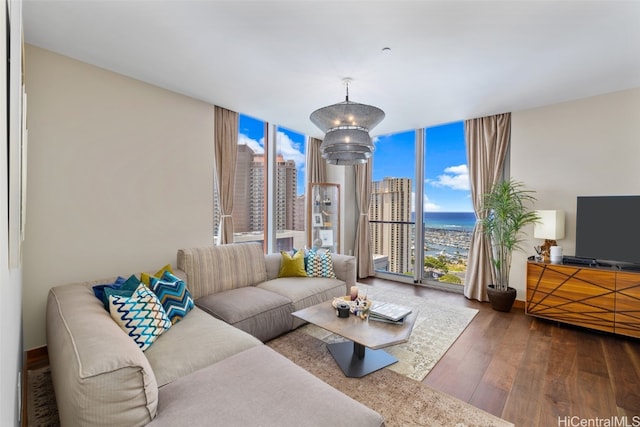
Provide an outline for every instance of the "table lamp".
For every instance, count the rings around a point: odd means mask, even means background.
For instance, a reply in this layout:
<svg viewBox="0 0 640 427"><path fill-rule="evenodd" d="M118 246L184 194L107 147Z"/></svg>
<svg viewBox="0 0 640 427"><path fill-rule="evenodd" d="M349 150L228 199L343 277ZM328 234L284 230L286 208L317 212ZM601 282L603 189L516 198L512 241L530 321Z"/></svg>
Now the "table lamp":
<svg viewBox="0 0 640 427"><path fill-rule="evenodd" d="M558 246L556 240L564 238L565 221L564 220L564 211L560 210L538 210L536 213L540 219L534 226L534 238L539 239L545 239L544 244L540 246L540 252L545 262L549 262L550 258L550 248L553 246Z"/></svg>

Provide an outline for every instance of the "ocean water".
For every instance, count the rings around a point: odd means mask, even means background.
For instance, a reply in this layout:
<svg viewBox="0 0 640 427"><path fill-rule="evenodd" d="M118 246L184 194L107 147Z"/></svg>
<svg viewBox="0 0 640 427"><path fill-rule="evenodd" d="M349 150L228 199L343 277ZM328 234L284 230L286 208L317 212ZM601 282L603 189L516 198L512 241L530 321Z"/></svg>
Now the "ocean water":
<svg viewBox="0 0 640 427"><path fill-rule="evenodd" d="M472 231L476 222L475 212L425 212L423 218L425 228L433 228L449 230Z"/></svg>
<svg viewBox="0 0 640 427"><path fill-rule="evenodd" d="M453 260L467 257L470 243L471 233L476 222L475 214L472 212L429 212L424 214L425 240L425 255L437 257L443 255Z"/></svg>

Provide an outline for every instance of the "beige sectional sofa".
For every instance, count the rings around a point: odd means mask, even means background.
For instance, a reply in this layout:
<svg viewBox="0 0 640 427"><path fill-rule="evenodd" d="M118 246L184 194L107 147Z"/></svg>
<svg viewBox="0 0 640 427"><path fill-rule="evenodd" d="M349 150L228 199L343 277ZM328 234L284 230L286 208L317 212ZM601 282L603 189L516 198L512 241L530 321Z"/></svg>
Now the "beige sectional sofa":
<svg viewBox="0 0 640 427"><path fill-rule="evenodd" d="M341 296L348 294L348 289L356 283L356 270L355 257L337 254L331 255L333 268L336 278L314 277L278 277L282 256L278 254L264 255L262 247L259 243L244 243L201 248L179 249L177 256L177 267L186 274L189 289L198 306L210 314L251 334L264 342L299 326L304 322L291 316L292 312Z"/></svg>
<svg viewBox="0 0 640 427"><path fill-rule="evenodd" d="M132 426L145 425L162 426L259 425L263 426L336 425L336 415L342 423L354 426L381 426L384 422L380 415L331 387L271 349L262 342L299 326L290 315L292 311L344 293L355 279L355 258L342 255L332 255L336 278L278 278L280 255L264 255L260 244L236 244L205 248L183 249L178 252L176 275L185 279L197 305L181 320L164 333L144 352L114 321L94 294L92 286L112 280L77 283L55 287L50 290L47 306L47 340L52 376L62 426Z"/></svg>

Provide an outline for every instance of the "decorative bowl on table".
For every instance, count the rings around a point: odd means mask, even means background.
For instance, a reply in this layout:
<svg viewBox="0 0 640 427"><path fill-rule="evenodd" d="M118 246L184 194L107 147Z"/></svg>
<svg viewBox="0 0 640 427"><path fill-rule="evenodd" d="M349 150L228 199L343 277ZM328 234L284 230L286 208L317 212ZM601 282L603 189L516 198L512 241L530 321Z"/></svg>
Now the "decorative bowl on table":
<svg viewBox="0 0 640 427"><path fill-rule="evenodd" d="M338 304L348 304L350 308L350 313L357 315L361 318L364 319L368 317L369 311L373 303L373 301L369 299L357 299L353 301L351 300L350 296L344 296L342 297L334 297L332 304L333 308L337 308Z"/></svg>

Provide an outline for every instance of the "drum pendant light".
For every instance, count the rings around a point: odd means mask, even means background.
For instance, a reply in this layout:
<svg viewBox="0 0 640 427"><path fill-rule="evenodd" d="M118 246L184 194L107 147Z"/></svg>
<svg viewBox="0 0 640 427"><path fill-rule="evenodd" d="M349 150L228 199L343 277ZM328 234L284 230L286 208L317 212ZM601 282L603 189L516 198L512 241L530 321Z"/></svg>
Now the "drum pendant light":
<svg viewBox="0 0 640 427"><path fill-rule="evenodd" d="M384 119L385 113L380 109L376 107L349 101L349 87L350 79L345 79L346 93L345 101L316 110L310 115L310 120L326 134L320 148L322 157L326 159L329 164L340 165L352 165L364 163L371 157L374 147L369 132Z"/></svg>

